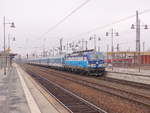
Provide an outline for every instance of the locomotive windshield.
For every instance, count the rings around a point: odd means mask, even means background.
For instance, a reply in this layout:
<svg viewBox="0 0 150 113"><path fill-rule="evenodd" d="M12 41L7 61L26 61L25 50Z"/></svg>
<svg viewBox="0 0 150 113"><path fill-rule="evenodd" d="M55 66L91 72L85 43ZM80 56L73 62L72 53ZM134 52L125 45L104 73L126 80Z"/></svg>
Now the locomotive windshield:
<svg viewBox="0 0 150 113"><path fill-rule="evenodd" d="M104 60L104 55L101 53L96 53L94 54L90 54L89 56L89 60Z"/></svg>

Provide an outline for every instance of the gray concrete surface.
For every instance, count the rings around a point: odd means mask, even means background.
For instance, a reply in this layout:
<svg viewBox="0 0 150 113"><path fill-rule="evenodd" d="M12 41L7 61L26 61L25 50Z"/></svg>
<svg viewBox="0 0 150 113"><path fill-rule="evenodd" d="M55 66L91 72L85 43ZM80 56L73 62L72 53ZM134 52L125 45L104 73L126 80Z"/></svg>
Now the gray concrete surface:
<svg viewBox="0 0 150 113"><path fill-rule="evenodd" d="M139 75L143 75L150 76L150 70L148 70L140 69L140 71L139 73L139 69L127 68L124 68L114 67L113 70L110 68L105 69L109 72L118 72L126 74L132 74Z"/></svg>
<svg viewBox="0 0 150 113"><path fill-rule="evenodd" d="M28 106L27 101L25 97L24 91L22 90L22 86L16 70L14 67L11 67L9 71L8 69L7 75L5 75L3 74L3 70L0 70L0 113L30 113L30 110Z"/></svg>
<svg viewBox="0 0 150 113"><path fill-rule="evenodd" d="M139 72L138 73L138 69L126 68L122 68L116 67L114 68L113 69L113 70L108 68L106 69L108 72L106 76L108 77L124 80L130 81L146 84L150 84L150 70L142 70Z"/></svg>
<svg viewBox="0 0 150 113"><path fill-rule="evenodd" d="M44 93L44 89L41 88L40 92L37 86L38 86L38 84L34 84L33 81L28 74L23 71L17 64L13 64L8 70L7 68L7 75L4 75L4 69L0 69L0 113L68 113L68 111L59 103L51 96L48 94L47 93L47 97L43 95L42 91L42 89ZM46 95L46 92L45 93Z"/></svg>
<svg viewBox="0 0 150 113"><path fill-rule="evenodd" d="M136 76L131 74L127 74L115 73L107 73L107 75L105 76L112 78L123 80L131 81L139 83L148 84L150 84L150 77L146 77L141 75L142 76Z"/></svg>
<svg viewBox="0 0 150 113"><path fill-rule="evenodd" d="M21 69L21 67L15 64L14 66L17 68L17 72L18 70L20 74L23 78L25 82L33 97L36 102L36 103L39 108L41 113L69 113L68 110L67 110L59 103L50 95L45 92L43 88L39 86L40 85L29 76L31 75L28 75L25 71ZM33 103L32 106L33 108ZM35 113L37 113L36 111Z"/></svg>

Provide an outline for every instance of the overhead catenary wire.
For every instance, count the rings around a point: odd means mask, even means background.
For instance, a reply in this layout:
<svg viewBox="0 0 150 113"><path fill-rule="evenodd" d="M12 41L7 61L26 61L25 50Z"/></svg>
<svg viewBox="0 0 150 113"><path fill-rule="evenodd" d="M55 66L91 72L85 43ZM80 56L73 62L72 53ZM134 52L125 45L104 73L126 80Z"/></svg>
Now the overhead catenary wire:
<svg viewBox="0 0 150 113"><path fill-rule="evenodd" d="M79 10L80 9L89 2L92 0L87 0L81 4L76 8L70 12L70 13L60 20L60 21L50 28L44 33L39 37L43 37L48 33L52 31L61 24L67 19L69 18L67 17L69 17Z"/></svg>
<svg viewBox="0 0 150 113"><path fill-rule="evenodd" d="M73 39L77 37L85 35L95 31L103 29L116 24L120 23L135 17L137 15L133 14L135 15L131 15L127 17L121 19L108 24L101 26L95 28L83 33L79 34L74 37L73 38ZM67 18L68 20L68 16L69 17L74 13L84 6L85 5L90 1L92 0L86 0L86 1L79 5L76 9L72 10L69 14L59 21L59 22L49 29L47 30L49 31L47 31L40 36L40 38L43 37L48 33L52 31L65 21ZM139 15L150 12L150 9L147 9L141 12L139 12Z"/></svg>
<svg viewBox="0 0 150 113"><path fill-rule="evenodd" d="M136 16L135 14L130 16L129 16L121 19L108 24L101 26L95 28L83 33L79 34L74 37L73 38L85 35L95 31L103 29L113 25L118 24L132 18ZM139 15L150 12L150 9L147 9L141 12L139 12Z"/></svg>

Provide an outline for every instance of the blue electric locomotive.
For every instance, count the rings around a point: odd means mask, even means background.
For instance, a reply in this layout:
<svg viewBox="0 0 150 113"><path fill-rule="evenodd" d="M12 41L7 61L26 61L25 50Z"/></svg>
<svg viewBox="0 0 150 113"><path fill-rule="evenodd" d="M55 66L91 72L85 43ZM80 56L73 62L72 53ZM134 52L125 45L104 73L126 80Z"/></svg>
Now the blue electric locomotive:
<svg viewBox="0 0 150 113"><path fill-rule="evenodd" d="M79 72L87 74L101 75L102 74L105 72L105 66L104 57L104 53L102 52L96 52L93 50L87 50L85 51L81 51L75 52L66 56L64 62L65 68L68 68L70 71L70 69L76 72Z"/></svg>

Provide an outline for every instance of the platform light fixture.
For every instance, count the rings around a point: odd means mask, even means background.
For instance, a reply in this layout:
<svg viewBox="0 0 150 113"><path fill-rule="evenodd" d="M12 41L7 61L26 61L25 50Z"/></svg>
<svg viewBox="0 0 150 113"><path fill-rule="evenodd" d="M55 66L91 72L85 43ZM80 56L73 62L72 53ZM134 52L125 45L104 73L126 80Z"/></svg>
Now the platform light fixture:
<svg viewBox="0 0 150 113"><path fill-rule="evenodd" d="M114 49L113 40L114 36L119 36L119 33L117 32L112 28L110 32L106 32L106 36L109 36L110 34L112 41L111 39L112 46L111 44L111 49L112 55L111 53L112 59L111 58L112 63L112 71L113 69L113 58L114 54L113 56Z"/></svg>
<svg viewBox="0 0 150 113"><path fill-rule="evenodd" d="M133 23L131 26L131 29L135 29L135 27Z"/></svg>
<svg viewBox="0 0 150 113"><path fill-rule="evenodd" d="M9 27L14 28L15 28L15 25L13 21L11 24L10 22L11 26Z"/></svg>
<svg viewBox="0 0 150 113"><path fill-rule="evenodd" d="M94 40L94 49L96 52L97 47L96 49L96 34L92 35L94 36L90 36L89 40Z"/></svg>
<svg viewBox="0 0 150 113"><path fill-rule="evenodd" d="M144 29L148 29L148 25L146 25L145 24Z"/></svg>
<svg viewBox="0 0 150 113"><path fill-rule="evenodd" d="M114 36L119 36L119 34L120 33L116 32L115 31L112 27L111 32L106 32L106 36L107 36L111 35L112 41L112 53L114 51L113 48L113 40Z"/></svg>

